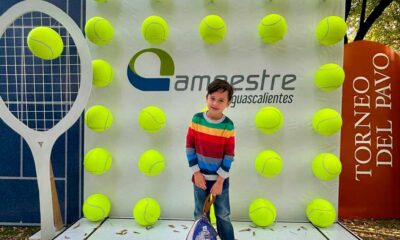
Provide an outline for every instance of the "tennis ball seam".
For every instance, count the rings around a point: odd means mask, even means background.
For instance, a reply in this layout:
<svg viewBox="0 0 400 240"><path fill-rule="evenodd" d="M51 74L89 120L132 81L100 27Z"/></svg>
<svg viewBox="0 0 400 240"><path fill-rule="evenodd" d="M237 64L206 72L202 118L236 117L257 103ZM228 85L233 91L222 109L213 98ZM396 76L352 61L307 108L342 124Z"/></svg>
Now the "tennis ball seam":
<svg viewBox="0 0 400 240"><path fill-rule="evenodd" d="M316 208L318 209L313 208L309 211L309 215L313 215L315 211L318 215L319 212L323 212L326 213L324 212L331 213L336 211L334 209L330 207L329 209L324 209Z"/></svg>
<svg viewBox="0 0 400 240"><path fill-rule="evenodd" d="M149 112L145 110L143 112L149 115L150 118L156 123L161 125L165 123L165 121L158 121L158 119Z"/></svg>
<svg viewBox="0 0 400 240"><path fill-rule="evenodd" d="M96 209L101 209L99 210L103 213L101 218L103 218L106 214L105 215L105 211L102 207L95 205L91 204L86 201L86 205Z"/></svg>
<svg viewBox="0 0 400 240"><path fill-rule="evenodd" d="M101 172L104 173L106 170L107 172L106 167L107 167L109 162L110 162L110 157L108 157L104 165L103 164L103 168Z"/></svg>
<svg viewBox="0 0 400 240"><path fill-rule="evenodd" d="M50 59L54 57L54 54L52 49L51 46L50 46L44 42L41 41L31 37L29 39L34 41L40 44L42 44L47 47L47 49L51 52L51 56Z"/></svg>
<svg viewBox="0 0 400 240"><path fill-rule="evenodd" d="M104 123L103 129L101 130L106 130L107 129L107 125L109 120L110 114L110 112L107 112L107 117L105 122Z"/></svg>
<svg viewBox="0 0 400 240"><path fill-rule="evenodd" d="M96 29L96 25L100 23L98 22L105 20L103 19L97 19L94 24L93 28L93 32L97 38L97 40L103 41L107 41L107 39L100 38L102 37L97 33Z"/></svg>
<svg viewBox="0 0 400 240"><path fill-rule="evenodd" d="M160 38L154 38L156 39L160 39L164 41L166 37L166 32L164 26L162 24L155 22L151 22L153 23L148 24L145 29L144 31L146 40L148 38L148 34L147 32L148 28L152 25L156 25L161 27L163 30L163 36ZM153 37L152 39L154 39Z"/></svg>
<svg viewBox="0 0 400 240"><path fill-rule="evenodd" d="M275 125L272 127L259 127L262 129L266 129L268 130L278 128L282 121L282 117L280 111L277 110L273 108L269 109L266 110L269 111L271 110L275 112L275 114L276 112L279 118L279 122Z"/></svg>
<svg viewBox="0 0 400 240"><path fill-rule="evenodd" d="M327 160L327 157L330 155L326 154L325 155L322 159L322 166L325 171L332 176L332 177L337 175L339 172L340 171L335 172L329 171L331 170L327 168L325 164L325 160Z"/></svg>
<svg viewBox="0 0 400 240"><path fill-rule="evenodd" d="M264 175L264 171L267 167L266 166L269 161L274 159L275 160L279 160L277 161L281 160L277 157L271 157L267 159L266 159L263 164L262 172Z"/></svg>
<svg viewBox="0 0 400 240"><path fill-rule="evenodd" d="M146 198L146 203L143 214L143 219L146 223L147 224L152 224L152 222L151 222L146 219L147 215L147 210L150 204L149 200L147 199Z"/></svg>
<svg viewBox="0 0 400 240"><path fill-rule="evenodd" d="M283 18L281 17L275 22L270 24L266 24L262 21L261 20L261 25L269 27L267 26L273 26L277 24L282 21Z"/></svg>
<svg viewBox="0 0 400 240"><path fill-rule="evenodd" d="M323 36L318 40L322 41L327 37L330 30L329 19L329 17L327 17L326 20L327 27L327 31L326 31L324 36Z"/></svg>
<svg viewBox="0 0 400 240"><path fill-rule="evenodd" d="M162 160L158 160L160 161L155 162L150 166L148 170L148 174L152 175L150 174L152 174L152 170L156 165L164 163L164 161Z"/></svg>
<svg viewBox="0 0 400 240"><path fill-rule="evenodd" d="M206 19L204 20L203 20L205 25L209 28L213 30L221 30L225 28L225 24L221 24L223 25L220 27L215 27L211 26L208 24Z"/></svg>
<svg viewBox="0 0 400 240"><path fill-rule="evenodd" d="M272 214L273 218L274 221L276 217L276 213L274 213L274 212L270 207L264 206L263 207L259 207L250 211L250 215L251 214L261 209L266 209Z"/></svg>
<svg viewBox="0 0 400 240"><path fill-rule="evenodd" d="M321 120L316 124L316 128L318 132L319 130L320 132L319 125L329 121L337 119L339 116L339 115L329 118L327 118L323 120Z"/></svg>

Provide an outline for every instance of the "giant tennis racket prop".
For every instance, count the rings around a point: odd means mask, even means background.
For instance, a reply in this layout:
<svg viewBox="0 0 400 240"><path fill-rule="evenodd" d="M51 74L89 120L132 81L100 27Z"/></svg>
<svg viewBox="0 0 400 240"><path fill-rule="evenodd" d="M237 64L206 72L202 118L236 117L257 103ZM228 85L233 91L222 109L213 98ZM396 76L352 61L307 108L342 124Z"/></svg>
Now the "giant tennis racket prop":
<svg viewBox="0 0 400 240"><path fill-rule="evenodd" d="M75 23L68 15L58 8L51 4L40 0L25 0L13 6L0 17L0 116L6 124L23 137L29 146L33 155L39 191L41 229L41 240L53 239L56 234L54 225L50 165L50 157L53 146L58 137L74 124L80 117L90 94L92 77L92 70L90 52L80 28ZM31 29L38 26L47 26L58 32L64 41L64 49L62 54L59 58L52 60L43 60L33 56L27 46L26 38Z"/></svg>

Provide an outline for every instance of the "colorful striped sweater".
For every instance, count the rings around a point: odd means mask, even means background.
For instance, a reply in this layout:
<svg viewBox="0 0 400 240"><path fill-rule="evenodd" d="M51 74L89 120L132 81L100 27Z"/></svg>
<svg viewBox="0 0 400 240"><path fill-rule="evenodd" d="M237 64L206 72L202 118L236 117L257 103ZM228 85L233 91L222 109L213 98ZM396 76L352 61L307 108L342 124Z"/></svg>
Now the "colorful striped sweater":
<svg viewBox="0 0 400 240"><path fill-rule="evenodd" d="M206 112L201 112L194 115L188 129L186 144L186 154L189 165L194 172L199 171L204 175L206 180L215 181L219 175L225 179L229 177L229 170L234 159L235 139L235 135L234 124L228 117L224 116L221 120L214 121L206 117Z"/></svg>

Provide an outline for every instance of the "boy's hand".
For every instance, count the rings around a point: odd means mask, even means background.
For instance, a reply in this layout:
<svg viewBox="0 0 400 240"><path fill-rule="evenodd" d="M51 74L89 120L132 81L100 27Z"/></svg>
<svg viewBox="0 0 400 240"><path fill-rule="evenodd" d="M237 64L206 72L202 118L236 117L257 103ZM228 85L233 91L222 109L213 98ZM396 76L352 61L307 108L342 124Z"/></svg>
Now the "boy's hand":
<svg viewBox="0 0 400 240"><path fill-rule="evenodd" d="M194 182L196 186L204 190L206 190L206 183L204 175L199 171L198 171L194 173Z"/></svg>
<svg viewBox="0 0 400 240"><path fill-rule="evenodd" d="M221 194L222 192L223 185L224 179L222 177L218 176L217 180L212 187L210 191L210 192L213 196L217 196Z"/></svg>

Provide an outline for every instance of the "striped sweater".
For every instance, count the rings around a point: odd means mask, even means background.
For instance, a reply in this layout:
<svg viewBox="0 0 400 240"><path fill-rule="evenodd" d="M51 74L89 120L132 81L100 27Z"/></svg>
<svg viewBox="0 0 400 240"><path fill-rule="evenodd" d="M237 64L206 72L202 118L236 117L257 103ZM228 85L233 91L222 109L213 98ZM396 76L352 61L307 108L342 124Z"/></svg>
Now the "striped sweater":
<svg viewBox="0 0 400 240"><path fill-rule="evenodd" d="M189 165L194 172L199 171L204 175L206 180L215 181L219 175L225 179L229 177L229 170L234 159L235 135L234 124L228 117L224 116L221 120L215 121L211 120L206 116L206 112L201 112L194 115L188 129L186 144L186 154Z"/></svg>

